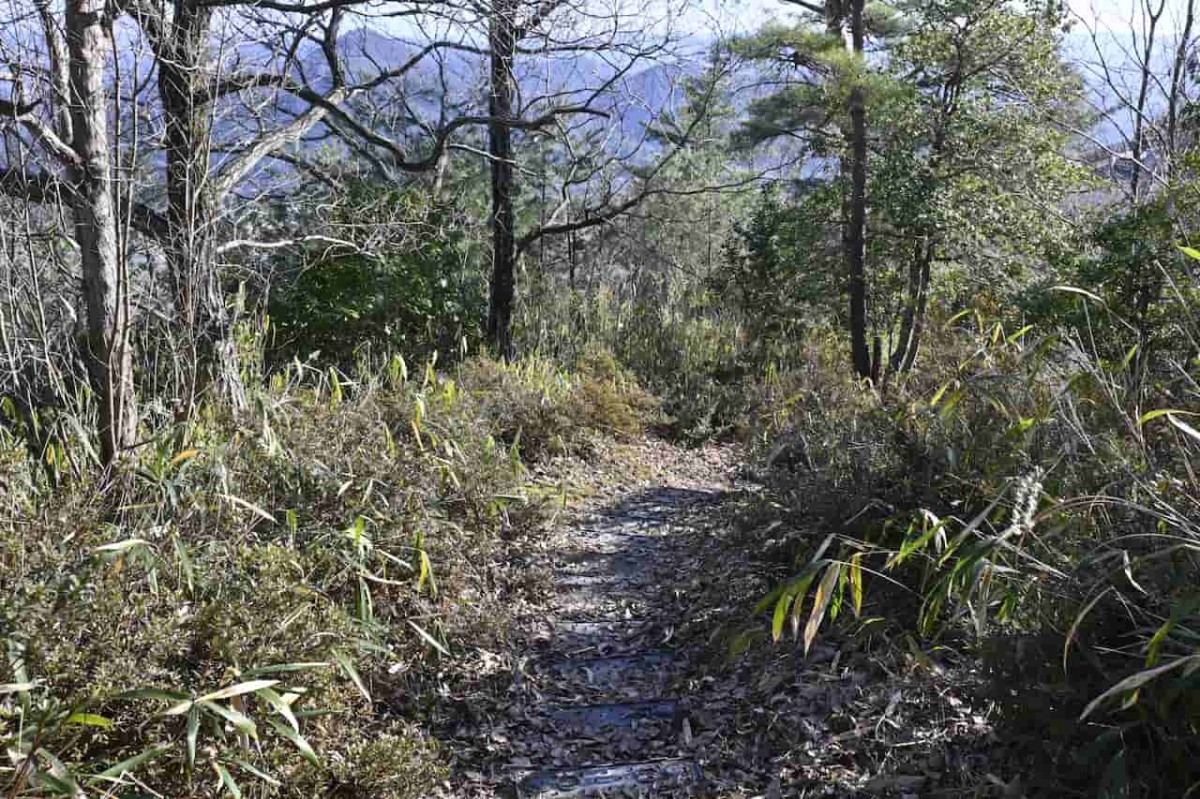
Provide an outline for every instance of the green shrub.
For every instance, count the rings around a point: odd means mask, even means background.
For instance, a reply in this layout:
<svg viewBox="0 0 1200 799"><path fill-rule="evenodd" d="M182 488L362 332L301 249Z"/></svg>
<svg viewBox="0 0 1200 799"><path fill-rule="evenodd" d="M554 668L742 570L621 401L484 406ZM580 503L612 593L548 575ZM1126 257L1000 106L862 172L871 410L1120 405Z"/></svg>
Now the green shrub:
<svg viewBox="0 0 1200 799"><path fill-rule="evenodd" d="M473 348L480 341L480 323L486 311L486 286L477 268L478 248L467 225L452 210L432 203L421 191L381 187L366 182L353 184L346 199L323 224L339 229L368 231L358 250L319 241L308 249L298 265L282 264L276 272L267 308L274 328L269 358L275 364L297 357L305 359L319 352L322 362L347 368L352 366L357 352L366 347L377 353L398 350L425 356L437 350L444 356Z"/></svg>
<svg viewBox="0 0 1200 799"><path fill-rule="evenodd" d="M483 421L496 431L498 440L533 459L549 455L589 451L593 438L599 434L630 436L640 433L646 424L656 418L657 402L638 385L636 380L606 355L593 353L580 360L578 372L565 370L551 361L531 357L512 365L478 358L465 363L458 374Z"/></svg>
<svg viewBox="0 0 1200 799"><path fill-rule="evenodd" d="M808 549L765 602L777 638L791 621L809 644L821 624L839 611L856 610L869 572L883 572L913 588L921 598L911 621L930 638L975 648L994 677L1009 733L1038 743L1021 755L1065 784L1146 796L1181 795L1199 780L1200 705L1191 700L1200 679L1200 605L1194 587L1200 577L1200 488L1192 465L1200 453L1200 437L1186 421L1199 409L1187 373L1158 386L1159 414L1128 404L1131 360L1098 360L1072 336L1006 329L1001 321L976 314L944 321L935 332L920 370L879 391L840 377L846 368L829 350L815 352L809 368L783 376L773 412L759 417L758 456L778 496L828 535L823 546ZM1166 406L1190 394L1189 404Z"/></svg>
<svg viewBox="0 0 1200 799"><path fill-rule="evenodd" d="M503 529L515 536L537 516L507 511L520 487L522 460L561 450L585 451L595 436L636 431L653 404L626 373L598 366L581 376L535 360L506 365L481 359L466 362L450 376L429 368L414 376L397 357L384 370L351 375L295 363L275 373L242 413L207 405L189 422L161 431L113 476L86 467L75 440L59 440L55 448L85 465L77 481L64 457L58 488L16 454L18 443L6 440L6 522L0 536L0 741L14 760L5 791L57 795L140 782L167 796L208 796L253 784L263 796L424 796L444 773L441 755L416 726L432 697L404 693L407 722L384 710L396 690L394 671L418 673L459 635L486 642L506 617L484 589ZM107 771L132 757L124 777Z"/></svg>

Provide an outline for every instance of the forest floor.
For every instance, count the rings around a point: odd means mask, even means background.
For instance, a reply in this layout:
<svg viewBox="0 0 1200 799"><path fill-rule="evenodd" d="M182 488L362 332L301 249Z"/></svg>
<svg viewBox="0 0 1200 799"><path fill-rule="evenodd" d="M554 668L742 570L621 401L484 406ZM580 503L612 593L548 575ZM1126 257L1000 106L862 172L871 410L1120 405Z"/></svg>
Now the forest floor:
<svg viewBox="0 0 1200 799"><path fill-rule="evenodd" d="M769 619L752 611L776 578L771 553L760 551L765 528L777 546L781 525L758 487L742 478L741 451L731 446L686 451L656 440L608 451L593 466L565 476L548 466L541 479L585 487L536 541L527 541L519 568L533 584L511 608L512 618L500 652L476 649L449 691L452 696L438 722L452 770L445 797L703 796L707 797L860 796L1020 796L1021 786L990 773L995 742L990 706L980 706L979 678L965 666L942 662L876 632L872 623L833 626L806 654L790 635L777 645L769 640Z"/></svg>

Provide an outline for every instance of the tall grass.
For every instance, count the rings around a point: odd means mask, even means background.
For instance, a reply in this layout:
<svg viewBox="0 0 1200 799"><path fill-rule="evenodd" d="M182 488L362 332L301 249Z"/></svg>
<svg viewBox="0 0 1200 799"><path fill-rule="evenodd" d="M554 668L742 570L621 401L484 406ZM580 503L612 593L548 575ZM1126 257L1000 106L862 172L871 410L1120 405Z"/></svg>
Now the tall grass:
<svg viewBox="0 0 1200 799"><path fill-rule="evenodd" d="M604 287L590 293L562 292L545 296L537 303L525 306L517 334L524 350L567 364L588 360L596 352L608 353L662 402L669 433L683 442L697 443L711 439L746 434L749 414L761 401L760 392L776 375L800 365L797 331L770 337L756 336L735 310L724 306L720 298L701 286L682 280L651 281L627 293Z"/></svg>
<svg viewBox="0 0 1200 799"><path fill-rule="evenodd" d="M415 369L396 357L348 372L296 362L264 378L248 357L249 409L210 404L181 422L147 419L144 442L118 471L104 472L94 463L81 425L59 424L51 436L31 437L18 420L0 431L0 483L4 485L0 549L0 722L0 789L9 795L317 796L417 797L427 795L444 771L444 757L419 724L425 673L458 649L463 636L484 643L504 623L503 603L492 595L501 528L518 537L537 515L520 512L526 463L556 453L586 452L595 436L635 433L653 404L633 382L598 373L572 374L542 360L505 364L475 358L444 374L432 362Z"/></svg>
<svg viewBox="0 0 1200 799"><path fill-rule="evenodd" d="M1132 374L1133 350L1120 360L1105 360L1085 335L1030 327L1006 328L1002 320L973 312L944 321L919 372L879 390L837 378L831 354L815 354L814 367L785 375L790 395L759 420L760 462L767 465L778 491L822 528L821 541L765 601L776 639L792 626L808 646L829 617L861 610L864 587L876 572L914 588L921 599L914 620L924 635L949 641L969 634L1004 689L998 693L1014 729L1036 741L1041 773L1109 795L1179 796L1200 784L1200 539L1200 487L1194 465L1200 461L1200 435L1189 421L1200 409L1194 362L1162 360L1157 385L1141 386Z"/></svg>

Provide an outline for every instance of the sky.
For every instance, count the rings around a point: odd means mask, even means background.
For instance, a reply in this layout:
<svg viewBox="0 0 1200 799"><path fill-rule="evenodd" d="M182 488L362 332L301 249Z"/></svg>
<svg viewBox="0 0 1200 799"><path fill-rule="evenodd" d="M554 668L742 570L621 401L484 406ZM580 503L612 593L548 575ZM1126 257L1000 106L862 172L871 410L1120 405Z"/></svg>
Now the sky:
<svg viewBox="0 0 1200 799"><path fill-rule="evenodd" d="M771 17L786 19L789 13L789 5L781 0L706 0L705 9L701 14L741 30L754 29ZM1112 32L1129 30L1139 25L1140 15L1137 10L1144 6L1144 0L1068 0L1072 14L1084 25ZM1171 21L1171 27L1179 27L1187 0L1166 0L1167 8L1166 15ZM695 22L702 22L699 16Z"/></svg>

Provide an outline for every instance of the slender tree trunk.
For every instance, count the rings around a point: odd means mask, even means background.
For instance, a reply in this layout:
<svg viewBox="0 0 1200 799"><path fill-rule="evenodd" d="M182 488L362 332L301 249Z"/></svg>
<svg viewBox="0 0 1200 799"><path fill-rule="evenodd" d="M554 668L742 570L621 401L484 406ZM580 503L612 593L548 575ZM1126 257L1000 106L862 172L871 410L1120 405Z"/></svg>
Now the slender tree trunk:
<svg viewBox="0 0 1200 799"><path fill-rule="evenodd" d="M1138 55L1141 61L1137 65L1140 71L1138 92L1134 107L1134 128L1131 149L1133 172L1131 183L1131 204L1135 210L1141 203L1144 191L1143 160L1148 149L1146 131L1149 109L1149 90L1155 77L1152 65L1159 23L1166 9L1166 0L1159 0L1156 9L1153 0L1142 0L1147 19L1143 45ZM1129 394L1135 399L1141 394L1149 362L1149 347L1150 337L1148 311L1155 295L1156 269L1150 257L1135 257L1142 245L1135 243L1134 292L1134 314L1133 323L1137 332L1137 348L1129 371ZM1175 124L1168 118L1168 128ZM1146 179L1154 177L1147 171Z"/></svg>
<svg viewBox="0 0 1200 799"><path fill-rule="evenodd" d="M511 322L515 291L516 249L515 245L514 180L511 139L514 95L513 61L515 53L515 0L492 0L489 40L491 55L489 112L492 119L489 125L489 151L491 165L493 268L487 333L498 355L505 358L512 358Z"/></svg>
<svg viewBox="0 0 1200 799"><path fill-rule="evenodd" d="M70 54L54 10L50 6L50 0L35 0L49 59L50 72L49 77L54 99L54 130L63 141L70 143L73 139L71 122L70 79L69 69Z"/></svg>
<svg viewBox="0 0 1200 799"><path fill-rule="evenodd" d="M1144 0L1147 22L1144 46L1139 54L1141 59L1139 89L1134 108L1134 126L1132 146L1132 156L1134 170L1131 183L1131 190L1134 206L1139 203L1145 146L1145 134L1148 93L1153 74L1152 60L1158 24L1165 10L1166 0L1160 0L1156 11L1151 4L1154 0Z"/></svg>
<svg viewBox="0 0 1200 799"><path fill-rule="evenodd" d="M576 256L575 235L573 231L567 233L568 263L568 287L573 294L576 287Z"/></svg>
<svg viewBox="0 0 1200 799"><path fill-rule="evenodd" d="M1169 161L1168 166L1172 173L1169 177L1173 178L1176 170L1177 138L1179 115L1183 110L1181 101L1183 97L1184 83L1189 67L1188 61L1192 46L1192 31L1195 19L1195 0L1188 0L1186 5L1185 20L1180 34L1172 67L1172 75L1167 106L1167 144Z"/></svg>
<svg viewBox="0 0 1200 799"><path fill-rule="evenodd" d="M890 359L890 368L893 372L911 370L918 354L925 325L931 279L931 265L936 255L939 242L939 232L934 224L923 224L920 229L921 236L915 247L909 270L907 293L898 344ZM962 79L962 66L961 59L944 87L930 147L930 159L928 169L929 183L925 190L931 194L936 191L940 180L940 169L946 146L947 131L957 111Z"/></svg>
<svg viewBox="0 0 1200 799"><path fill-rule="evenodd" d="M187 405L192 406L197 391L208 385L216 385L236 407L244 406L244 395L224 297L212 247L216 210L209 179L211 144L208 90L211 9L190 0L175 0L169 31L161 33L158 87L164 115L164 141L167 165L167 231L163 244L175 290L178 322L194 349L194 368L187 391Z"/></svg>
<svg viewBox="0 0 1200 799"><path fill-rule="evenodd" d="M72 195L75 233L80 252L86 320L85 353L90 380L100 403L100 428L101 456L107 464L135 442L137 419L132 362L128 287L124 278L118 232L118 215L112 178L105 83L105 65L112 50L111 29L106 0L66 0L66 34L69 57L69 84L71 107L72 146L78 160L72 168L74 188Z"/></svg>
<svg viewBox="0 0 1200 799"><path fill-rule="evenodd" d="M894 372L908 371L913 365L918 354L925 324L930 284L931 265L936 251L936 241L933 233L927 232L926 236L916 246L913 259L910 264L907 290L908 296L903 314L899 340L890 360L890 369Z"/></svg>
<svg viewBox="0 0 1200 799"><path fill-rule="evenodd" d="M875 373L867 338L866 229L867 143L866 110L864 93L856 78L849 96L849 108L850 126L847 139L850 162L850 180L849 217L843 232L844 255L848 276L851 345L853 366L860 377L872 377ZM856 58L861 58L864 46L863 9L864 0L850 0L850 49Z"/></svg>
<svg viewBox="0 0 1200 799"><path fill-rule="evenodd" d="M924 329L931 279L931 266L938 248L938 232L930 226L924 226L921 237L915 247L909 269L907 292L898 343L890 358L890 368L893 372L906 371L912 368L918 353ZM939 128L932 144L931 172L936 176L944 146L944 135Z"/></svg>
<svg viewBox="0 0 1200 799"><path fill-rule="evenodd" d="M922 241L915 245L912 258L909 264L906 291L906 299L902 313L900 329L895 347L891 354L889 366L891 372L900 371L910 349L915 346L914 338L917 306L921 290L921 267L926 243Z"/></svg>

